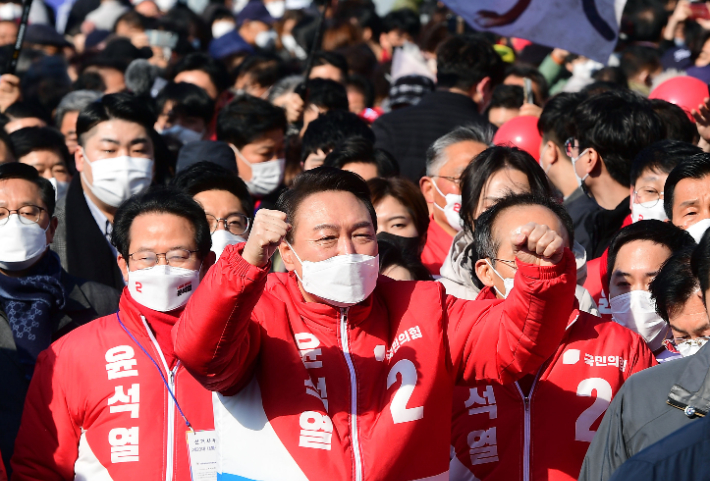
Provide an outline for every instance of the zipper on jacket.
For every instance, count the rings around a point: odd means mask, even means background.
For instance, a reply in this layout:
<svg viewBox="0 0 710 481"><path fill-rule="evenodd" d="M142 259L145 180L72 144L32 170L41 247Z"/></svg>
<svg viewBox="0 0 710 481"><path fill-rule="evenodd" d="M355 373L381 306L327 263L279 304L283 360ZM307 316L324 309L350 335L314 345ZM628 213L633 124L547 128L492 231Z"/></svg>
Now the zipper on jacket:
<svg viewBox="0 0 710 481"><path fill-rule="evenodd" d="M352 446L353 455L355 463L355 481L363 481L362 463L360 450L358 430L357 401L357 380L353 362L350 352L347 321L347 308L342 308L340 319L340 330L343 353L349 370L351 398L350 415L350 422Z"/></svg>
<svg viewBox="0 0 710 481"><path fill-rule="evenodd" d="M523 481L530 481L531 477L530 467L531 447L531 398L542 370L542 367L536 375L527 395L524 395L518 382L514 383L519 392L524 402L524 437L523 460Z"/></svg>
<svg viewBox="0 0 710 481"><path fill-rule="evenodd" d="M670 398L668 398L666 402L667 404L684 412L685 415L689 417L705 417L706 413L702 410L693 406L676 401Z"/></svg>
<svg viewBox="0 0 710 481"><path fill-rule="evenodd" d="M172 481L173 475L174 458L175 418L175 403L172 396L168 395L167 437L166 442L166 460L165 481ZM144 317L141 317L149 337L159 355L164 369L167 376L170 390L177 396L175 388L175 378L180 362L176 363L174 369L170 370L160 347Z"/></svg>

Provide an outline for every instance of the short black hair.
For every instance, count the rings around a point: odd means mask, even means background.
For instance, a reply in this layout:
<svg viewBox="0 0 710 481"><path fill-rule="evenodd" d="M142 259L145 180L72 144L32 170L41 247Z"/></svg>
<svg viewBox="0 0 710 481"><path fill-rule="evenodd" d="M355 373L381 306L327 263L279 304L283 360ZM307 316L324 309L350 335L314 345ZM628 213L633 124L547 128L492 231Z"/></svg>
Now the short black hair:
<svg viewBox="0 0 710 481"><path fill-rule="evenodd" d="M345 140L336 146L326 157L323 165L339 169L350 163L364 163L376 165L377 171L377 176L385 178L399 175L399 165L392 155L388 152L382 149L376 149L373 143L361 137L352 137Z"/></svg>
<svg viewBox="0 0 710 481"><path fill-rule="evenodd" d="M592 85L596 84L617 86L619 88L628 88L628 80L623 70L619 67L603 67L592 74L592 78L595 82Z"/></svg>
<svg viewBox="0 0 710 481"><path fill-rule="evenodd" d="M180 72L197 70L205 72L208 75L219 93L230 87L230 77L224 65L203 52L195 52L187 55L177 62L172 71L171 79L174 79Z"/></svg>
<svg viewBox="0 0 710 481"><path fill-rule="evenodd" d="M659 54L657 49L648 46L636 45L631 45L622 52L620 60L620 67L627 78L631 78L635 76L644 69L654 72L662 67Z"/></svg>
<svg viewBox="0 0 710 481"><path fill-rule="evenodd" d="M661 119L653 110L648 100L630 92L621 90L601 93L585 100L574 110L574 123L575 137L579 143L579 153L588 148L594 148L599 154L611 178L622 186L629 187L630 171L632 161L643 148L665 138L665 130Z"/></svg>
<svg viewBox="0 0 710 481"><path fill-rule="evenodd" d="M284 110L265 100L249 95L243 95L234 99L221 110L218 116L216 132L217 140L231 143L239 149L253 142L272 130L280 130L285 132L287 122Z"/></svg>
<svg viewBox="0 0 710 481"><path fill-rule="evenodd" d="M497 85L493 91L490 103L489 102L488 110L495 108L520 109L525 101L523 88L516 85Z"/></svg>
<svg viewBox="0 0 710 481"><path fill-rule="evenodd" d="M563 150L564 144L567 139L572 136L574 132L571 126L574 111L587 96L581 93L560 93L549 99L545 105L540 116L537 124L539 133L546 139L552 141Z"/></svg>
<svg viewBox="0 0 710 481"><path fill-rule="evenodd" d="M49 216L53 217L56 203L55 198L56 194L53 186L50 181L40 176L37 170L30 165L17 162L10 162L8 163L0 164L0 181L11 179L22 179L35 184L38 188L40 192L40 196L47 209Z"/></svg>
<svg viewBox="0 0 710 481"><path fill-rule="evenodd" d="M249 74L254 82L262 87L271 87L281 79L286 76L286 70L283 61L278 57L256 54L247 56L235 71L237 78Z"/></svg>
<svg viewBox="0 0 710 481"><path fill-rule="evenodd" d="M665 3L652 0L639 0L641 1L630 2L626 5L622 22L624 32L628 37L629 41L636 42L657 42L661 39L662 31L668 20L668 14L665 9Z"/></svg>
<svg viewBox="0 0 710 481"><path fill-rule="evenodd" d="M515 65L508 66L505 72L505 77L512 76L523 78L528 78L536 85L537 85L540 92L540 98L536 98L536 104L543 106L549 97L549 88L547 80L541 72L536 68L531 66L519 64L513 64Z"/></svg>
<svg viewBox="0 0 710 481"><path fill-rule="evenodd" d="M564 226L567 232L569 240L569 249L574 243L574 228L572 219L564 206L549 196L531 193L506 196L480 215L475 222L475 229L473 233L473 241L478 259L496 259L500 244L500 239L495 238L494 231L495 222L501 214L508 209L516 207L539 206L546 208L555 214Z"/></svg>
<svg viewBox="0 0 710 481"><path fill-rule="evenodd" d="M245 212L248 217L253 217L254 213L254 202L243 180L235 173L217 164L207 161L202 161L192 165L179 173L172 182L174 186L186 192L193 197L201 192L213 190L221 190L229 192L239 199Z"/></svg>
<svg viewBox="0 0 710 481"><path fill-rule="evenodd" d="M653 109L660 117L664 125L667 139L676 140L696 144L699 137L696 125L690 119L685 111L677 105L661 99L650 99L651 105Z"/></svg>
<svg viewBox="0 0 710 481"><path fill-rule="evenodd" d="M528 153L516 147L498 146L492 146L480 153L465 169L461 176L461 190L462 200L460 214L465 229L471 233L474 229L474 216L477 209L480 196L488 180L497 172L505 168L509 168L521 171L526 175L531 189L531 193L546 197L553 198L554 194L545 173L536 160Z"/></svg>
<svg viewBox="0 0 710 481"><path fill-rule="evenodd" d="M419 16L414 10L405 7L397 10L391 11L382 18L382 32L388 33L393 30L398 30L411 36L415 41L419 34L421 27L421 22Z"/></svg>
<svg viewBox="0 0 710 481"><path fill-rule="evenodd" d="M342 54L331 51L324 51L320 50L315 53L313 57L313 67L328 65L332 65L341 71L343 81L347 78L349 69L347 59Z"/></svg>
<svg viewBox="0 0 710 481"><path fill-rule="evenodd" d="M677 252L684 248L692 248L696 245L693 237L687 232L669 222L664 222L657 220L643 220L625 227L618 232L612 240L608 248L607 267L608 278L610 278L614 268L618 253L623 246L631 242L638 241L649 241L655 244L667 247L672 252Z"/></svg>
<svg viewBox="0 0 710 481"><path fill-rule="evenodd" d="M48 123L50 122L46 111L37 104L32 102L17 101L10 105L3 113L11 120L30 118L38 118Z"/></svg>
<svg viewBox="0 0 710 481"><path fill-rule="evenodd" d="M630 185L633 187L644 171L649 170L655 171L660 173L669 174L678 164L695 155L703 152L701 148L695 145L689 143L673 140L663 140L650 145L645 148L637 155L632 164L630 178Z"/></svg>
<svg viewBox="0 0 710 481"><path fill-rule="evenodd" d="M673 214L674 193L676 185L682 180L687 178L696 179L700 179L710 175L710 154L703 152L694 155L680 163L673 169L666 180L664 188L664 209L669 220L673 221L672 212Z"/></svg>
<svg viewBox="0 0 710 481"><path fill-rule="evenodd" d="M656 313L668 323L671 315L681 309L699 287L700 283L693 273L691 262L692 255L695 249L691 247L686 247L677 252L674 252L664 264L649 286L649 290L655 302Z"/></svg>
<svg viewBox="0 0 710 481"><path fill-rule="evenodd" d="M298 175L289 189L282 193L276 203L276 210L286 213L289 221L293 224L299 206L309 196L320 192L337 191L350 192L364 204L370 215L375 233L377 229L377 219L375 211L370 199L370 192L366 182L358 175L350 172L328 167L318 167L304 172ZM287 235L287 241L293 242L293 228Z"/></svg>
<svg viewBox="0 0 710 481"><path fill-rule="evenodd" d="M45 150L54 152L62 159L69 170L73 173L73 159L70 155L66 146L64 136L56 129L49 127L28 127L13 132L9 137L12 145L12 149L18 161L23 157L35 151Z"/></svg>
<svg viewBox="0 0 710 481"><path fill-rule="evenodd" d="M379 269L380 273L393 266L398 266L403 268L410 272L415 280L420 281L430 281L434 279L429 271L424 265L418 255L414 254L407 250L401 249L401 246L397 245L393 242L390 242L388 238L381 238L378 234L378 241Z"/></svg>
<svg viewBox="0 0 710 481"><path fill-rule="evenodd" d="M328 152L335 148L339 143L348 138L353 137L361 137L373 143L375 142L375 135L366 122L351 112L340 110L333 110L321 115L310 123L307 128L302 140L301 153L301 161L304 162L310 154L315 153L319 150Z"/></svg>
<svg viewBox="0 0 710 481"><path fill-rule="evenodd" d="M198 255L203 258L208 254L211 248L211 242L210 229L203 209L189 194L174 187L158 186L153 186L144 193L131 197L119 207L115 215L111 237L111 242L128 263L130 242L130 229L137 216L151 213L170 214L184 218L190 222L195 231L195 242L197 246Z"/></svg>
<svg viewBox="0 0 710 481"><path fill-rule="evenodd" d="M156 121L155 115L151 108L142 100L130 93L116 93L103 96L90 104L80 112L77 121L76 130L80 145L84 146L84 135L90 131L100 123L114 119L118 119L139 124L143 126L149 136L154 131L153 128Z"/></svg>
<svg viewBox="0 0 710 481"><path fill-rule="evenodd" d="M205 90L193 84L182 82L178 83L170 82L162 89L156 98L157 113L162 115L166 102L173 101L173 110L175 113L189 117L197 117L203 119L207 124L211 121L214 111L214 102L209 96Z"/></svg>
<svg viewBox="0 0 710 481"><path fill-rule="evenodd" d="M351 88L358 91L364 96L365 102L365 106L369 108L373 107L375 98L374 85L368 78L358 74L349 75L346 85L346 89Z"/></svg>
<svg viewBox="0 0 710 481"><path fill-rule="evenodd" d="M306 105L313 105L330 110L349 110L349 104L346 89L344 85L330 79L318 78L314 78L307 81L307 94L305 102Z"/></svg>
<svg viewBox="0 0 710 481"><path fill-rule="evenodd" d="M493 48L491 44L479 35L454 35L441 43L437 49L437 86L441 88L458 88L465 91L469 90L485 78L490 76L493 86L501 83L504 77L504 63L500 56Z"/></svg>

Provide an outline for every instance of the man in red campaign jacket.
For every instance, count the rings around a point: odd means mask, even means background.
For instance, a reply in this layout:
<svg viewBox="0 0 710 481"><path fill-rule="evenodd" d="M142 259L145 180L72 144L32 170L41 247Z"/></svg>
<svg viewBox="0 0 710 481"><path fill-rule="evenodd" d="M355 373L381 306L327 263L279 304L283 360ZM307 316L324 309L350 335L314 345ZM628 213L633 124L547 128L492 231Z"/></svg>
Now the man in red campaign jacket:
<svg viewBox="0 0 710 481"><path fill-rule="evenodd" d="M12 462L13 480L156 480L187 481L208 469L203 453L215 453L211 393L199 384L176 358L172 347L171 330L208 267L214 262L208 226L203 209L186 194L170 189L160 188L130 199L119 208L115 216L113 240L119 253L118 262L128 287L123 291L118 312L86 324L60 339L40 354L29 389ZM188 438L192 443L192 456L188 454Z"/></svg>
<svg viewBox="0 0 710 481"><path fill-rule="evenodd" d="M620 387L631 374L655 365L656 361L641 337L614 322L603 320L570 306L566 331L554 354L538 369L514 383L506 384L484 381L465 387L456 387L454 393L451 443L456 453L451 462L450 477L451 481L498 480L504 481L525 480L571 481L577 479L585 454L607 407ZM477 299L495 299L514 295L519 288L511 248L504 240L523 219L552 227L570 246L573 242L573 222L564 207L550 199L528 194L505 197L479 217L475 224L474 241L477 251L476 275L486 285Z"/></svg>
<svg viewBox="0 0 710 481"><path fill-rule="evenodd" d="M518 288L507 301L465 301L447 296L439 283L394 281L378 276L376 217L365 182L353 173L323 167L302 173L279 201L280 211L259 210L247 244L227 247L215 266L209 271L173 330L176 354L197 379L219 395L214 398L215 426L219 440L218 480L448 480L452 396L454 383L488 380L506 384L538 368L557 348L574 302L576 261L557 234L545 226L527 222L506 239L518 260ZM269 260L278 247L289 274L269 274Z"/></svg>

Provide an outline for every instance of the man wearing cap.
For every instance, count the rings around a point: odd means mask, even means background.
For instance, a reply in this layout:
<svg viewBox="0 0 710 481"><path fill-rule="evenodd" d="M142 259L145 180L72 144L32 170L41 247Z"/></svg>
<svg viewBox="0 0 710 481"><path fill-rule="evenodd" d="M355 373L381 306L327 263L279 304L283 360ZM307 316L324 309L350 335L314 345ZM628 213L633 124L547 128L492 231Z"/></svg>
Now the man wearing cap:
<svg viewBox="0 0 710 481"><path fill-rule="evenodd" d="M265 49L272 47L276 36L275 32L271 28L276 20L270 14L261 0L251 0L237 16L237 26L239 35L250 45Z"/></svg>

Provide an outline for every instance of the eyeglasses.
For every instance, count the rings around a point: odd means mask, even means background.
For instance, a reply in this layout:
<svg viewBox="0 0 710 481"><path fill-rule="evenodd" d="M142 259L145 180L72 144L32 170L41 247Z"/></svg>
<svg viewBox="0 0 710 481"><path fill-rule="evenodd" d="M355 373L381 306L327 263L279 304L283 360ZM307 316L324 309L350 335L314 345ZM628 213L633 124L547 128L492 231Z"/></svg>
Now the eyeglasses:
<svg viewBox="0 0 710 481"><path fill-rule="evenodd" d="M438 175L437 175L433 177L435 177L444 179L449 181L457 185L459 185L461 182L461 178L459 177L446 176Z"/></svg>
<svg viewBox="0 0 710 481"><path fill-rule="evenodd" d="M33 205L25 205L19 209L11 210L0 206L0 227L8 223L11 214L16 213L18 216L21 223L26 225L30 225L34 223L39 223L41 212L47 210L41 207Z"/></svg>
<svg viewBox="0 0 710 481"><path fill-rule="evenodd" d="M185 249L174 249L164 253L155 253L151 251L141 251L128 255L135 262L139 269L145 269L153 267L157 265L160 257L164 257L168 265L175 267L184 267L194 265L196 259L194 255L197 251L193 251Z"/></svg>
<svg viewBox="0 0 710 481"><path fill-rule="evenodd" d="M222 218L218 218L210 214L205 214L210 228L210 233L214 233L218 228L221 222L227 231L234 235L240 235L246 233L250 226L251 219L242 214L233 214L224 219Z"/></svg>
<svg viewBox="0 0 710 481"><path fill-rule="evenodd" d="M649 207L655 206L658 202L660 200L664 198L664 192L659 193L656 189L649 187L643 187L638 191L634 191L634 203L640 204L645 203L653 203Z"/></svg>
<svg viewBox="0 0 710 481"><path fill-rule="evenodd" d="M569 137L565 142L564 146L566 155L571 158L572 158L576 157L575 153L578 151L579 147L574 137Z"/></svg>
<svg viewBox="0 0 710 481"><path fill-rule="evenodd" d="M515 260L508 260L495 258L490 258L490 260L503 263L517 272L518 268Z"/></svg>

